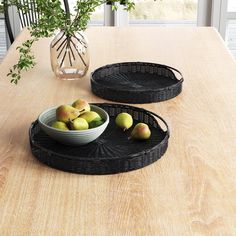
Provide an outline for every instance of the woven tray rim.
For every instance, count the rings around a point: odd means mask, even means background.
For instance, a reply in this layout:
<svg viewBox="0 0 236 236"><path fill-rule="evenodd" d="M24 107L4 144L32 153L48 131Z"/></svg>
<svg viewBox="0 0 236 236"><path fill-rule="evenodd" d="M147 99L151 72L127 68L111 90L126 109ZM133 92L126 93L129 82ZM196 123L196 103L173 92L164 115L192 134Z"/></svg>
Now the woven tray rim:
<svg viewBox="0 0 236 236"><path fill-rule="evenodd" d="M137 107L124 104L108 103L92 103L90 104L99 105L112 105L110 106L116 105L120 106L134 109L140 111L138 112L143 112L148 114L149 115L154 116L155 120L157 118L161 120L164 124L166 127L166 131L165 131L160 127L165 133L165 136L161 142L151 148L145 150L134 154L127 155L125 158L125 159L131 159L141 155L145 155L149 153L163 145L163 144L168 143L168 140L170 136L170 130L168 125L164 119L160 116L154 113L143 108L139 108ZM32 131L33 127L37 125L38 121L37 119L36 121L32 122L32 123L29 130L29 134L30 144L35 146L35 147L40 149L48 153L48 155L55 155L61 157L62 159L69 160L75 160L71 155L67 155L58 153L47 149L36 144L32 139ZM82 161L87 161L89 160L85 157L80 157L79 160ZM123 160L124 158L125 157L117 157L116 160ZM114 158L106 158L106 160L114 160Z"/></svg>
<svg viewBox="0 0 236 236"><path fill-rule="evenodd" d="M170 90L181 85L183 83L184 79L182 73L178 70L172 67L168 66L164 64L160 64L151 62L144 62L136 61L138 62L133 62L129 61L131 62L124 62L109 64L106 65L98 68L93 71L90 76L90 81L93 83L97 85L103 86L103 88L113 91L118 91L116 90L123 91L127 91L124 89L116 89L105 85L99 82L94 78L94 74L101 70L116 66L117 67L128 64L143 64L156 66L165 68L166 69L173 70L178 73L181 77L180 79L175 76L176 80L178 80L175 84L167 86L165 88L141 89L135 89L135 91L144 92L156 92Z"/></svg>

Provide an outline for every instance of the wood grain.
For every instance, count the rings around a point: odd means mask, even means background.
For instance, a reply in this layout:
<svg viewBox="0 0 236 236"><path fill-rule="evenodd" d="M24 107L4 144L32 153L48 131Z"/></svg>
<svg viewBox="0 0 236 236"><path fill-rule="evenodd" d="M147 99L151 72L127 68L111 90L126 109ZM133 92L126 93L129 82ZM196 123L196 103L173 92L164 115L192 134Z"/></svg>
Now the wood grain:
<svg viewBox="0 0 236 236"><path fill-rule="evenodd" d="M43 39L36 43L34 50L38 63L32 71L25 73L17 86L10 84L6 75L10 67L17 59L15 48L27 37L28 32L24 30L12 46L0 67L0 91L1 97L0 112L0 235L100 235L115 235L119 236L132 235L228 235L236 235L236 108L235 104L236 96L236 64L217 32L212 28L160 28L154 27L140 28L136 27L125 28L100 27L87 29L87 34L90 42L91 62L90 71L86 77L78 81L63 81L55 79L50 67L49 50L50 39ZM139 170L127 173L103 176L88 176L67 173L52 169L38 162L30 152L28 137L29 126L37 117L39 113L48 107L74 101L81 96L91 102L103 102L104 100L93 95L90 91L89 75L95 68L110 63L123 61L147 61L165 64L175 67L183 73L185 79L182 94L176 98L168 101L137 106L152 110L166 119L171 129L171 136L168 151L158 162Z"/></svg>

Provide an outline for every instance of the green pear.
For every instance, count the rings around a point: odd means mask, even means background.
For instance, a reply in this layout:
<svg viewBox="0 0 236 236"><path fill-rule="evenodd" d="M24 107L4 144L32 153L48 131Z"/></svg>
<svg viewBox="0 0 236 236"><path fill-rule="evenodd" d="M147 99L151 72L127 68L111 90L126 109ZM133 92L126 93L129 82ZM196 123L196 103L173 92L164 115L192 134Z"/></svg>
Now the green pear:
<svg viewBox="0 0 236 236"><path fill-rule="evenodd" d="M133 124L133 119L131 115L127 113L121 113L119 114L118 114L115 120L115 121L117 125L118 126L124 130L124 131L130 128Z"/></svg>
<svg viewBox="0 0 236 236"><path fill-rule="evenodd" d="M76 130L85 130L89 128L88 122L84 119L79 117L70 122L71 129Z"/></svg>
<svg viewBox="0 0 236 236"><path fill-rule="evenodd" d="M89 128L95 128L103 124L104 122L104 121L98 118L97 120L97 118L95 119L89 123Z"/></svg>
<svg viewBox="0 0 236 236"><path fill-rule="evenodd" d="M148 125L144 123L138 123L134 128L131 133L131 138L141 140L145 140L150 138L151 134L151 132Z"/></svg>
<svg viewBox="0 0 236 236"><path fill-rule="evenodd" d="M100 119L101 121L101 118L99 114L93 111L91 111L83 113L80 117L84 119L89 123L96 119L96 120Z"/></svg>
<svg viewBox="0 0 236 236"><path fill-rule="evenodd" d="M52 123L51 127L62 130L69 130L67 126L64 122L58 121L56 121Z"/></svg>
<svg viewBox="0 0 236 236"><path fill-rule="evenodd" d="M73 107L81 111L81 115L82 114L86 112L90 111L90 107L89 103L85 100L81 99L77 99L72 105Z"/></svg>
<svg viewBox="0 0 236 236"><path fill-rule="evenodd" d="M65 122L66 123L70 121L75 119L76 118L80 115L80 111L79 110L75 108L70 105L63 105L59 106L56 110L56 119L59 121Z"/></svg>

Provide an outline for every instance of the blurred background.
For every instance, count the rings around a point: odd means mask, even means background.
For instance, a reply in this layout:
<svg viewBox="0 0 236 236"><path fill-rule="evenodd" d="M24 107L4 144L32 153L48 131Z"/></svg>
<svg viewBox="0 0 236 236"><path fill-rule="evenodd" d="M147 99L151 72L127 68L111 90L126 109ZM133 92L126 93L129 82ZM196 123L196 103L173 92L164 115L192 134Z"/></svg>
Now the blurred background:
<svg viewBox="0 0 236 236"><path fill-rule="evenodd" d="M134 10L128 13L123 10L122 6L118 6L118 12L113 12L110 5L103 5L97 8L91 17L90 26L101 26L105 25L116 26L141 26L145 27L152 26L162 26L166 27L173 26L189 27L200 26L213 26L218 30L226 44L226 45L236 59L236 0L155 0L135 0L136 5ZM0 61L1 61L10 45L7 39L7 34L4 21L4 16L3 13L0 17ZM15 26L14 31L15 36L21 30L19 22L17 19L16 14L13 8L11 14ZM72 12L76 2L76 0L69 0L70 8Z"/></svg>

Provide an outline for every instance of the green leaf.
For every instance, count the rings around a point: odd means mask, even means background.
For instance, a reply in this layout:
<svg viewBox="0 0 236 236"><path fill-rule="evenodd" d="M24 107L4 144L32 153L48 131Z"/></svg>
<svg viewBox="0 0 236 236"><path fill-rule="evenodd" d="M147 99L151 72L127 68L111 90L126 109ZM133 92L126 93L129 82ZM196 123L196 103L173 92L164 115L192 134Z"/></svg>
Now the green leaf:
<svg viewBox="0 0 236 236"><path fill-rule="evenodd" d="M12 77L11 82L17 84L21 77L22 71L26 71L32 68L36 65L35 58L31 50L33 44L41 38L47 37L51 37L57 29L63 29L68 37L75 34L77 31L81 31L86 29L92 13L96 10L96 8L108 2L103 0L77 0L74 9L76 15L68 14L62 5L60 0L36 0L36 8L37 12L40 12L40 16L37 22L32 24L29 28L31 37L16 48L19 54L19 58L18 62L14 65L12 67L7 75ZM27 4L31 1L11 0L0 0L0 1L9 6L14 5L21 11L24 13L27 13L33 10L32 8L32 4ZM117 10L117 3L122 3L126 10L130 10L134 8L135 4L133 0L108 0L112 5L112 9ZM0 4L0 12L3 8L3 4Z"/></svg>

